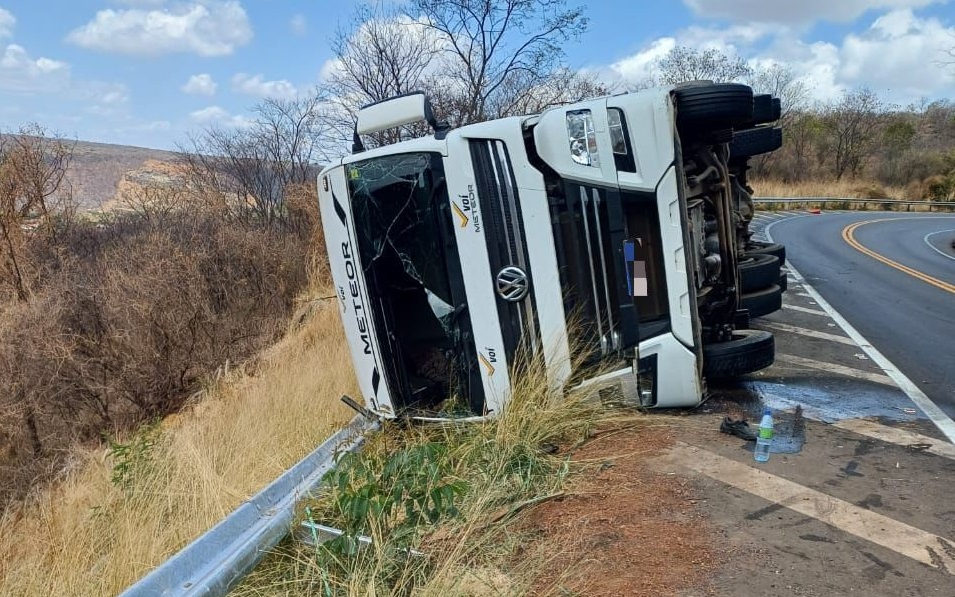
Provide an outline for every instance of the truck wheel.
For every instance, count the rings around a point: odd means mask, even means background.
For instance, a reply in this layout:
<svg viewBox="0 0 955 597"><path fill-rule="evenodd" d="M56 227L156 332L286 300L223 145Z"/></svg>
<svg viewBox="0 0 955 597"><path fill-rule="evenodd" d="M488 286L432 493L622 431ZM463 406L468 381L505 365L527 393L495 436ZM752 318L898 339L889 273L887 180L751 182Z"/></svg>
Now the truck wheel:
<svg viewBox="0 0 955 597"><path fill-rule="evenodd" d="M770 243L750 240L746 245L744 251L744 255L759 254L768 254L776 256L778 258L780 265L784 265L786 258L786 251L785 246L779 243Z"/></svg>
<svg viewBox="0 0 955 597"><path fill-rule="evenodd" d="M676 88L674 92L677 110L677 125L683 135L703 132L695 129L711 130L736 127L753 119L753 96L752 89L746 85L729 83L719 84L693 84Z"/></svg>
<svg viewBox="0 0 955 597"><path fill-rule="evenodd" d="M739 261L740 284L741 292L745 294L775 284L780 274L780 263L777 257L767 254L754 254L745 256Z"/></svg>
<svg viewBox="0 0 955 597"><path fill-rule="evenodd" d="M783 142L782 129L778 127L763 126L734 132L733 139L729 146L731 159L745 158L772 152L781 147Z"/></svg>
<svg viewBox="0 0 955 597"><path fill-rule="evenodd" d="M754 95L754 105L753 124L760 124L773 122L777 120L781 117L781 103L780 98L775 98L769 94Z"/></svg>
<svg viewBox="0 0 955 597"><path fill-rule="evenodd" d="M733 340L703 346L703 373L705 377L712 379L722 379L736 377L765 368L773 364L775 355L775 347L773 335L767 331L757 330L737 330L733 332Z"/></svg>
<svg viewBox="0 0 955 597"><path fill-rule="evenodd" d="M781 309L782 305L782 289L776 284L772 284L771 286L751 293L745 293L740 296L740 309L748 309L750 318L754 318L767 315Z"/></svg>

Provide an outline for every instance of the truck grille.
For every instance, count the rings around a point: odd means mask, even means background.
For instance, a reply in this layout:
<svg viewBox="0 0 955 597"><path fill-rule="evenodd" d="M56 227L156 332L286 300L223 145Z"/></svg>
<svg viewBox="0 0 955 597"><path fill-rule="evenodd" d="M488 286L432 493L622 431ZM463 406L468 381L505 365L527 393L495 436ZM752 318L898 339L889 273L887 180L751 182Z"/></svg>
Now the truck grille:
<svg viewBox="0 0 955 597"><path fill-rule="evenodd" d="M633 300L627 290L623 253L623 243L626 236L619 192L611 189L582 186L565 180L562 196L550 198L551 216L562 285L565 292L565 310L571 320L570 325L581 333L582 347L594 357L608 356L636 345L638 328Z"/></svg>
<svg viewBox="0 0 955 597"><path fill-rule="evenodd" d="M533 355L539 354L541 342L537 317L532 275L526 243L526 237L517 187L506 145L501 140L470 140L470 150L475 176L477 194L483 217L485 238L487 245L493 286L498 284L498 275L508 268L517 267L526 274L530 288L526 297L514 302L498 297L497 308L509 364L513 363L522 346Z"/></svg>

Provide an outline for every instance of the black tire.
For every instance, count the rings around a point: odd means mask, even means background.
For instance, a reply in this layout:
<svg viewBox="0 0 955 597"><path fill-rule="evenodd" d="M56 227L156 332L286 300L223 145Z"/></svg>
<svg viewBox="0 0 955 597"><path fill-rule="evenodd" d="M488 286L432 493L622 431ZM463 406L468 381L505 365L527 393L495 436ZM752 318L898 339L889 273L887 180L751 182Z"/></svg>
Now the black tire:
<svg viewBox="0 0 955 597"><path fill-rule="evenodd" d="M736 377L760 370L773 364L775 355L775 347L774 338L771 333L760 330L735 330L733 334L733 339L725 342L703 345L703 375L710 379L723 379Z"/></svg>
<svg viewBox="0 0 955 597"><path fill-rule="evenodd" d="M751 293L742 294L740 298L740 309L748 309L750 318L754 318L764 316L772 313L782 308L782 289L776 284L772 284L771 286Z"/></svg>
<svg viewBox="0 0 955 597"><path fill-rule="evenodd" d="M753 96L752 89L746 85L729 83L719 84L692 84L675 88L674 93L677 110L677 124L681 134L690 135L718 129L733 128L751 121L753 116Z"/></svg>
<svg viewBox="0 0 955 597"><path fill-rule="evenodd" d="M782 293L788 291L788 274L782 271L776 283L780 288Z"/></svg>
<svg viewBox="0 0 955 597"><path fill-rule="evenodd" d="M778 243L769 243L750 240L747 244L744 251L744 255L761 254L769 254L777 257L781 265L785 264L786 256L786 252L785 245Z"/></svg>
<svg viewBox="0 0 955 597"><path fill-rule="evenodd" d="M781 103L779 98L775 98L769 94L754 95L754 104L753 125L775 122L781 117Z"/></svg>
<svg viewBox="0 0 955 597"><path fill-rule="evenodd" d="M741 292L745 294L762 289L775 284L780 275L780 263L777 257L767 254L753 254L744 257L739 263L740 283Z"/></svg>
<svg viewBox="0 0 955 597"><path fill-rule="evenodd" d="M765 126L747 129L735 132L732 141L729 145L730 159L737 160L771 152L780 148L783 142L782 129L778 127Z"/></svg>

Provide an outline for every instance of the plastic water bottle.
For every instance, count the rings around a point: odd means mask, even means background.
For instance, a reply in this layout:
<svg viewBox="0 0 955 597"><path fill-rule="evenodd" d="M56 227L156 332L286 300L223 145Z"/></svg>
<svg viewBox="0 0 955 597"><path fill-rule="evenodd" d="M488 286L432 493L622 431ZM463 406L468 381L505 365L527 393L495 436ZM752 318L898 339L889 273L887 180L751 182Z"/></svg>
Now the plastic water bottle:
<svg viewBox="0 0 955 597"><path fill-rule="evenodd" d="M766 408L760 421L754 454L754 459L758 462L767 462L770 458L770 452L773 436L773 417L770 409Z"/></svg>

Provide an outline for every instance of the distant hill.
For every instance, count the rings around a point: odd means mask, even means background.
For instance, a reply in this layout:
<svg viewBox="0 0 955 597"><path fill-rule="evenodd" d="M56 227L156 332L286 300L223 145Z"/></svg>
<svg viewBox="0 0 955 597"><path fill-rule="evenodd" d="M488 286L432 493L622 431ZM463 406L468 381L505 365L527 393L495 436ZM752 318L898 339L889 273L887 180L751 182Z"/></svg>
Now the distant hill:
<svg viewBox="0 0 955 597"><path fill-rule="evenodd" d="M82 211L100 208L114 201L123 181L136 181L164 175L169 169L171 163L176 161L178 154L174 152L129 146L79 141L74 146L73 160L68 175L69 180L72 185L74 198Z"/></svg>

